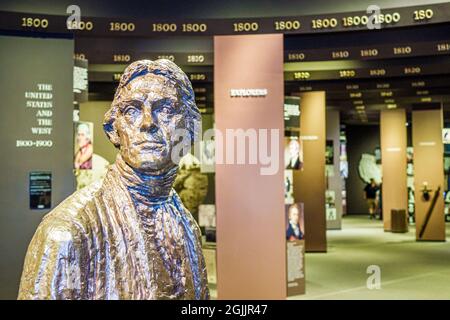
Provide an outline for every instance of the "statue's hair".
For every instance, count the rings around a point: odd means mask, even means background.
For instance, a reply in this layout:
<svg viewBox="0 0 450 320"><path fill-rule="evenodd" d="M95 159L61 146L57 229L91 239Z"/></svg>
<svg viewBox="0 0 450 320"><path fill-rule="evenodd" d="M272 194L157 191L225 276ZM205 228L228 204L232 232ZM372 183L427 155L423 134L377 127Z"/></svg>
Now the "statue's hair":
<svg viewBox="0 0 450 320"><path fill-rule="evenodd" d="M105 113L103 125L104 130L111 142L117 147L119 147L118 139L112 139L118 134L114 124L120 111L118 104L121 99L122 89L133 80L141 76L148 74L163 76L175 85L180 106L186 122L185 126L190 135L191 141L196 140L201 118L200 113L195 102L195 97L191 82L186 75L176 64L169 60L165 59L153 60L141 60L134 62L127 67L122 75L110 109Z"/></svg>

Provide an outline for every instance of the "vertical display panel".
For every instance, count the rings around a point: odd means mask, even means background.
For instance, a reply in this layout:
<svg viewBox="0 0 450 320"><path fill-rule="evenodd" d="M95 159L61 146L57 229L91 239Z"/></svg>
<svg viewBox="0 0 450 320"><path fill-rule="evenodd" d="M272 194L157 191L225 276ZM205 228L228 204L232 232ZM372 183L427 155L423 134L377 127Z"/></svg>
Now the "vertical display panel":
<svg viewBox="0 0 450 320"><path fill-rule="evenodd" d="M413 143L414 151L414 175L416 238L418 240L424 240L445 241L444 201L443 197L444 185L444 166L443 154L444 152L442 140L443 114L441 107L438 109L413 111L412 122Z"/></svg>
<svg viewBox="0 0 450 320"><path fill-rule="evenodd" d="M325 167L326 133L325 92L308 92L301 94L300 107L301 116L300 119L300 139L302 142L304 158L303 170L294 170L294 196L295 202L300 202L304 203L305 224L305 241L306 251L315 252L323 252L327 251L326 232L325 192L326 190Z"/></svg>
<svg viewBox="0 0 450 320"><path fill-rule="evenodd" d="M383 175L382 186L382 204L384 228L385 231L391 231L392 227L391 218L391 214L392 210L403 210L407 211L408 201L407 178L407 156L406 151L407 143L406 120L406 113L404 109L397 109L393 110L381 110L380 119L381 162Z"/></svg>
<svg viewBox="0 0 450 320"><path fill-rule="evenodd" d="M73 105L73 40L14 37L0 36L0 94L2 101L0 105L1 114L0 121L0 144L2 148L0 155L3 170L0 182L0 251L2 255L0 262L0 299L16 299L23 262L28 244L44 214L74 191L73 161L73 132L72 127ZM46 172L51 174L51 197L49 193L49 175L36 175L31 172Z"/></svg>
<svg viewBox="0 0 450 320"><path fill-rule="evenodd" d="M239 152L236 146L223 152L216 146L216 203L217 225L217 290L219 299L286 299L286 245L285 241L283 142L284 125L283 118L284 89L283 68L283 35L247 35L245 36L218 36L214 38L214 93L216 129L224 135L224 145L231 141L225 138L226 131L231 132L241 129L248 134L245 155L247 159L244 164L232 160L232 150ZM256 163L249 161L250 152L249 145L254 147L256 142L258 153L265 152L261 144L266 144L269 159L264 165L258 155ZM224 155L227 163L219 163L217 155ZM273 133L278 133L274 137L270 138ZM264 137L264 129L268 136ZM269 167L273 168L263 173Z"/></svg>
<svg viewBox="0 0 450 320"><path fill-rule="evenodd" d="M341 164L340 159L341 152L340 139L340 115L338 110L326 110L326 134L327 138L326 153L326 191L325 195L326 203L326 223L327 229L341 229L343 208L342 199L342 182L343 180L340 173L340 168Z"/></svg>

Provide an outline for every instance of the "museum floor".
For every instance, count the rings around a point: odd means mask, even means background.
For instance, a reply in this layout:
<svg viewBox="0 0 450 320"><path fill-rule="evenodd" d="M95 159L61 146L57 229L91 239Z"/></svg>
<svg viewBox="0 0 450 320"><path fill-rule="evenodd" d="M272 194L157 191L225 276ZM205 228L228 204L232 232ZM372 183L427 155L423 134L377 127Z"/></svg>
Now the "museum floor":
<svg viewBox="0 0 450 320"><path fill-rule="evenodd" d="M306 294L288 298L293 300L300 299L445 299L450 299L450 241L444 242L415 242L415 227L411 225L408 233L400 234L384 232L382 222L378 220L370 220L365 216L346 216L343 220L343 230L327 231L328 247L328 253L306 253ZM381 289L368 290L366 286L367 277L366 270L369 265L378 265L381 269ZM212 286L211 291L212 300L216 298L217 291ZM447 239L450 239L450 224L447 222Z"/></svg>
<svg viewBox="0 0 450 320"><path fill-rule="evenodd" d="M328 243L328 253L307 253L306 258L306 295L293 297L293 299L450 299L450 242L415 242L415 228L410 226L410 233L398 234L383 232L382 222L369 220L366 216L348 216L343 219L343 230L337 231L328 231L327 235ZM381 269L381 290L369 290L366 286L367 277L366 268L370 265L378 265ZM450 239L450 224L447 223L447 239Z"/></svg>

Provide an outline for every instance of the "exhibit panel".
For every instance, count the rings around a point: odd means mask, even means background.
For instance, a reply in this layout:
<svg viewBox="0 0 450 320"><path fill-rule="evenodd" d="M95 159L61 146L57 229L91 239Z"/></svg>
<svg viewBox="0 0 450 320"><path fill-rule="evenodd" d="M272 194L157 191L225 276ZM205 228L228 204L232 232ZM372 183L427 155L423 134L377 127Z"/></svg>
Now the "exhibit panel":
<svg viewBox="0 0 450 320"><path fill-rule="evenodd" d="M359 124L355 125L346 125L347 146L348 160L348 179L346 180L347 202L347 214L360 214L368 212L367 202L364 198L364 189L368 182L361 175L361 166L364 172L369 172L366 178L375 177L380 177L378 165L376 163L374 152L380 145L380 130L378 125Z"/></svg>
<svg viewBox="0 0 450 320"><path fill-rule="evenodd" d="M300 140L303 147L303 166L302 170L294 170L294 196L295 202L300 202L304 203L305 222L305 242L306 252L327 252L326 231L325 198L326 185L325 172L326 123L325 100L325 92L308 92L300 94L300 109L301 113L300 122Z"/></svg>
<svg viewBox="0 0 450 320"><path fill-rule="evenodd" d="M305 294L305 286L306 282L305 275L305 240L295 240L286 242L287 268L287 297Z"/></svg>
<svg viewBox="0 0 450 320"><path fill-rule="evenodd" d="M305 275L305 236L304 207L303 203L295 203L291 204L286 204L286 250L287 284L287 297L304 294L306 282Z"/></svg>
<svg viewBox="0 0 450 320"><path fill-rule="evenodd" d="M416 110L412 112L412 127L414 154L414 170L415 204L416 240L445 241L446 237L445 232L444 206L443 192L444 188L444 166L443 156L444 152L442 138L443 115L442 110L440 105L431 105L428 110L423 107L422 108L426 110Z"/></svg>
<svg viewBox="0 0 450 320"><path fill-rule="evenodd" d="M342 225L343 203L342 199L343 181L340 170L341 164L340 158L341 154L341 143L340 139L341 135L340 124L340 115L338 110L332 110L328 109L326 112L326 134L327 138L326 147L326 159L325 163L326 169L326 195L325 199L326 203L326 221L327 229L341 229Z"/></svg>
<svg viewBox="0 0 450 320"><path fill-rule="evenodd" d="M407 224L407 217L406 213L408 208L407 175L407 163L406 148L407 144L406 125L406 113L404 109L396 109L392 110L383 110L380 114L380 130L381 152L382 174L383 178L382 189L382 204L384 228L385 231L391 231L391 210L403 210L405 214L404 217L404 224Z"/></svg>
<svg viewBox="0 0 450 320"><path fill-rule="evenodd" d="M32 38L0 36L0 64L2 68L0 75L0 92L2 96L0 126L1 161L4 170L0 184L1 193L0 200L0 250L2 254L0 261L0 299L16 299L21 272L27 247L43 216L51 209L55 207L74 190L72 113L73 107L73 40Z"/></svg>
<svg viewBox="0 0 450 320"><path fill-rule="evenodd" d="M286 299L286 249L283 181L284 177L282 148L284 127L283 122L283 37L279 35L251 35L249 36L219 36L214 38L214 94L216 129L225 136L225 132L244 130L244 146L247 140L245 149L232 145L226 148L226 164L219 164L217 155L219 151L216 141L217 268L217 290L219 299ZM271 163L258 161L253 162L249 161L252 146L258 146L258 153L271 156ZM243 153L248 160L240 164L233 159L234 151ZM235 136L225 138L224 146L233 143ZM252 138L252 131L259 138L259 142ZM244 96L237 94L243 91L249 93Z"/></svg>

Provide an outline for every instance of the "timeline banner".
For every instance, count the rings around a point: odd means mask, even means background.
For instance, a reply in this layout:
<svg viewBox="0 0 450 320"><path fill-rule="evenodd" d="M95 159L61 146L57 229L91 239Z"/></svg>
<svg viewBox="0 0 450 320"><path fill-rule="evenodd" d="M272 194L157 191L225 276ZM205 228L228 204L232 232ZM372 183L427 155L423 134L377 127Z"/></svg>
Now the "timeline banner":
<svg viewBox="0 0 450 320"><path fill-rule="evenodd" d="M164 37L170 35L180 36L211 35L266 34L270 33L295 34L304 34L345 31L355 31L413 26L450 22L450 3L435 4L387 9L372 8L372 10L314 15L256 18L216 19L192 19L180 20L117 18L82 17L81 21L67 23L68 16L47 15L9 12L0 12L0 30L29 31L56 33L73 33L84 36L107 36Z"/></svg>

